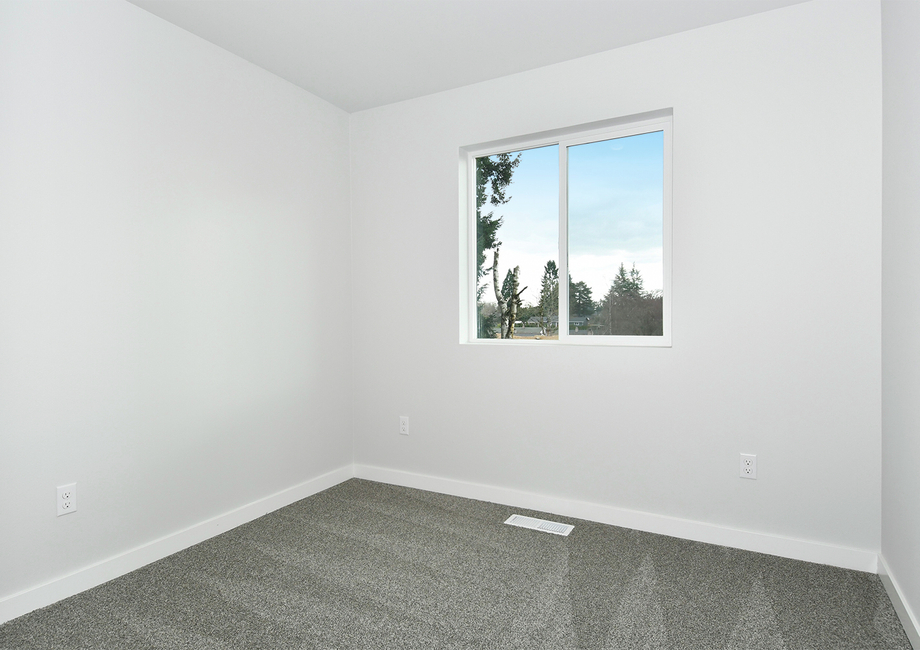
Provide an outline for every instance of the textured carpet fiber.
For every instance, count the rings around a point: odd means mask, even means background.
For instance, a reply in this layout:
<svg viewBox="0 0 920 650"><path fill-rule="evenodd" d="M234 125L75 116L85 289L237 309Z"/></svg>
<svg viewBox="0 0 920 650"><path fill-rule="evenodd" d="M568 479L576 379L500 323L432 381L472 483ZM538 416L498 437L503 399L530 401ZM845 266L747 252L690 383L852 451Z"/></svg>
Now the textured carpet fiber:
<svg viewBox="0 0 920 650"><path fill-rule="evenodd" d="M870 574L806 563L481 502L353 479L108 583L0 626L0 649L44 649L356 649L651 649L750 650L759 649L910 650L910 645L878 578ZM569 538L510 526L501 523L514 512L576 525Z"/></svg>

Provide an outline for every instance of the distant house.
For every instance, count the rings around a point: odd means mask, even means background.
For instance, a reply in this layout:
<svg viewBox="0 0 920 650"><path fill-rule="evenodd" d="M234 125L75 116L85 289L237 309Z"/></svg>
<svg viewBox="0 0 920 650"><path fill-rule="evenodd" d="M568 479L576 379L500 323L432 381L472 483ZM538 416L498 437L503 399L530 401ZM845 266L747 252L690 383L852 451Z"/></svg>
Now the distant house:
<svg viewBox="0 0 920 650"><path fill-rule="evenodd" d="M553 330L558 329L558 317L554 317L546 319L539 316L532 316L526 320L526 326L534 327L547 328ZM583 316L571 316L569 319L569 327L570 329L587 328L591 317Z"/></svg>
<svg viewBox="0 0 920 650"><path fill-rule="evenodd" d="M585 316L570 316L569 321L570 327L584 327L588 325L590 318ZM549 322L554 328L558 326L558 317L553 317ZM541 322L539 318L533 318L528 321L532 320L538 324Z"/></svg>

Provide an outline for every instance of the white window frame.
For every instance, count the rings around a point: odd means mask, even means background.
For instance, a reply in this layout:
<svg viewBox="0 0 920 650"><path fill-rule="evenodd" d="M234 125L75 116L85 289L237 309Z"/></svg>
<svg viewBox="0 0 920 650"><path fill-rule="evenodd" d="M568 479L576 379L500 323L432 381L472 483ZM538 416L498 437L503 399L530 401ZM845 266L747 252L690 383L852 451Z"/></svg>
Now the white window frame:
<svg viewBox="0 0 920 650"><path fill-rule="evenodd" d="M535 345L539 346L584 345L651 347L671 347L671 297L672 111L668 110L605 121L581 126L465 147L460 149L461 281L461 342L480 345ZM567 175L567 147L658 131L663 132L663 239L662 243L663 283L662 292L663 334L658 336L591 335L569 335ZM559 249L558 253L559 285L559 340L497 339L477 339L477 307L476 303L477 273L476 247L477 231L475 184L477 158L503 153L509 153L552 145L559 145Z"/></svg>

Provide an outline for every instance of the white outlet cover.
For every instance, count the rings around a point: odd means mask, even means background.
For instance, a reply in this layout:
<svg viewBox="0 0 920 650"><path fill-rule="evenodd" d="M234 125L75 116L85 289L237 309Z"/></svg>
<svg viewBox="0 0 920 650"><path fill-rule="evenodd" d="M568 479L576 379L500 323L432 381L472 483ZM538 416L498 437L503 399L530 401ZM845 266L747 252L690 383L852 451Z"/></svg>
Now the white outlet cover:
<svg viewBox="0 0 920 650"><path fill-rule="evenodd" d="M409 435L409 420L408 416L400 416L399 421L399 431L401 435Z"/></svg>
<svg viewBox="0 0 920 650"><path fill-rule="evenodd" d="M742 478L756 480L757 476L756 454L748 454L740 453L740 477Z"/></svg>
<svg viewBox="0 0 920 650"><path fill-rule="evenodd" d="M57 487L57 516L69 514L77 510L77 500L76 483L73 483Z"/></svg>

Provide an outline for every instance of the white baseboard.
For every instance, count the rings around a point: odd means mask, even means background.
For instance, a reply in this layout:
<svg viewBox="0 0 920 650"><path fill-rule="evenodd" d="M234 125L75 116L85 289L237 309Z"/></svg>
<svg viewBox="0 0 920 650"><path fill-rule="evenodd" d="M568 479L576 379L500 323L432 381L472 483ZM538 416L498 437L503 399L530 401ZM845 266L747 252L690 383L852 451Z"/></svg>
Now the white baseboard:
<svg viewBox="0 0 920 650"><path fill-rule="evenodd" d="M0 599L0 624L96 586L134 570L354 477L567 516L687 539L874 573L879 571L879 557L874 552L727 528L689 520L510 489L365 465L349 465L333 471L182 530L150 542L46 583ZM904 603L896 584L886 571L882 578L914 647L920 650L917 620Z"/></svg>
<svg viewBox="0 0 920 650"><path fill-rule="evenodd" d="M0 624L40 608L99 585L248 522L268 513L324 490L353 477L353 467L348 465L245 505L187 528L165 536L43 584L0 599Z"/></svg>
<svg viewBox="0 0 920 650"><path fill-rule="evenodd" d="M794 559L874 573L879 569L877 552L728 528L700 522L516 490L365 465L355 465L355 476L359 478L546 512L639 530Z"/></svg>
<svg viewBox="0 0 920 650"><path fill-rule="evenodd" d="M879 575L897 614L914 649L920 650L920 621L908 605L904 596L883 555L879 555Z"/></svg>

